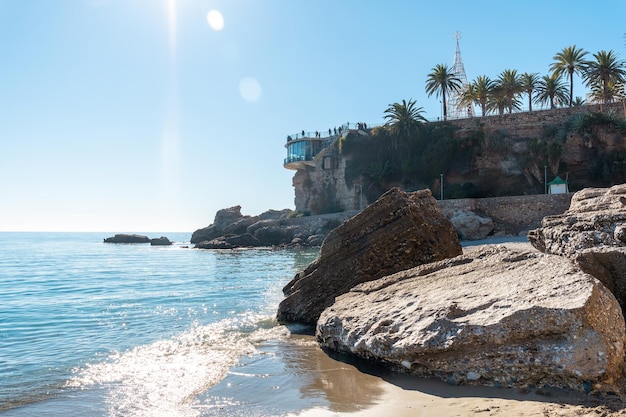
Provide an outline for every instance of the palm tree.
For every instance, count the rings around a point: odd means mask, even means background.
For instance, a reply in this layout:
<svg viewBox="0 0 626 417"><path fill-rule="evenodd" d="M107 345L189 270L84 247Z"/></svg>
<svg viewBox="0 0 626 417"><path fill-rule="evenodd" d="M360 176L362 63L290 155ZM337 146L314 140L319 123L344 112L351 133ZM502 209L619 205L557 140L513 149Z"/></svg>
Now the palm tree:
<svg viewBox="0 0 626 417"><path fill-rule="evenodd" d="M508 99L504 90L496 81L490 91L487 107L487 112L496 112L496 110L499 115L503 115L505 110L507 107Z"/></svg>
<svg viewBox="0 0 626 417"><path fill-rule="evenodd" d="M612 50L608 51L602 50L593 55L595 60L588 63L585 73L583 74L583 78L587 87L599 89L601 94L604 105L612 100L613 96L611 92L611 86L617 84L626 82L626 73L624 61L619 60L616 54Z"/></svg>
<svg viewBox="0 0 626 417"><path fill-rule="evenodd" d="M581 106L586 104L586 102L582 97L578 96L572 101L572 106Z"/></svg>
<svg viewBox="0 0 626 417"><path fill-rule="evenodd" d="M528 102L529 112L532 112L532 108L533 92L537 86L539 82L539 75L536 73L524 73L520 76L520 80L522 87L523 91L528 95Z"/></svg>
<svg viewBox="0 0 626 417"><path fill-rule="evenodd" d="M505 107L508 108L509 113L512 113L513 109L519 110L520 106L518 98L519 94L523 91L519 77L516 70L506 69L500 74L496 83L500 89L502 95L506 98Z"/></svg>
<svg viewBox="0 0 626 417"><path fill-rule="evenodd" d="M466 84L461 90L459 94L459 101L458 106L464 108L468 109L468 113L469 113L470 117L473 116L473 111L469 111L469 110L473 109L474 104L477 100L476 92L473 84L471 83Z"/></svg>
<svg viewBox="0 0 626 417"><path fill-rule="evenodd" d="M431 73L427 75L426 87L426 91L429 97L434 94L437 97L442 96L443 114L444 121L447 120L447 98L452 93L458 92L461 87L461 80L457 78L445 64L438 64L433 68Z"/></svg>
<svg viewBox="0 0 626 417"><path fill-rule="evenodd" d="M570 102L570 99L567 87L556 73L549 76L547 75L542 77L539 81L537 87L537 94L534 101L541 104L549 103L551 109L556 107L556 101L562 103L566 103Z"/></svg>
<svg viewBox="0 0 626 417"><path fill-rule="evenodd" d="M608 102L611 102L622 99L624 95L624 84L619 82L610 82L604 87L600 84L593 85L589 94L589 99L593 102L604 104Z"/></svg>
<svg viewBox="0 0 626 417"><path fill-rule="evenodd" d="M556 54L553 58L556 61L550 66L550 70L554 72L558 76L568 76L570 84L569 94L570 98L569 106L572 107L573 91L573 76L575 73L580 74L584 73L587 63L587 62L584 58L587 52L580 48L576 48L575 44L565 48L560 52Z"/></svg>
<svg viewBox="0 0 626 417"><path fill-rule="evenodd" d="M416 107L416 101L409 98L409 101L403 100L401 104L397 102L389 105L385 112L384 119L387 119L385 125L391 134L400 137L410 137L418 130L421 125L427 121L423 115L423 107Z"/></svg>
<svg viewBox="0 0 626 417"><path fill-rule="evenodd" d="M480 106L483 117L486 114L489 101L489 97L494 86L494 82L486 75L479 76L471 83L475 97L475 103Z"/></svg>

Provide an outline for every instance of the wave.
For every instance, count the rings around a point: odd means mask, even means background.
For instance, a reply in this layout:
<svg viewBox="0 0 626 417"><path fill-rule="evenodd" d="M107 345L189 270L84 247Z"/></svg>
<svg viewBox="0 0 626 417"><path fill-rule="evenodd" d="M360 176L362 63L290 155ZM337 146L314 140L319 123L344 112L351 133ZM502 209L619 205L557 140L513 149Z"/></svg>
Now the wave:
<svg viewBox="0 0 626 417"><path fill-rule="evenodd" d="M220 382L241 357L258 353L255 346L267 340L286 339L290 332L285 326L279 326L270 318L252 314L245 314L234 318L225 319L208 325L195 325L189 330L170 339L136 347L126 352L110 354L106 360L73 370L75 375L67 383L67 388L86 389L97 387L105 388L108 416L143 417L155 416L198 417L205 406L199 406L196 396Z"/></svg>

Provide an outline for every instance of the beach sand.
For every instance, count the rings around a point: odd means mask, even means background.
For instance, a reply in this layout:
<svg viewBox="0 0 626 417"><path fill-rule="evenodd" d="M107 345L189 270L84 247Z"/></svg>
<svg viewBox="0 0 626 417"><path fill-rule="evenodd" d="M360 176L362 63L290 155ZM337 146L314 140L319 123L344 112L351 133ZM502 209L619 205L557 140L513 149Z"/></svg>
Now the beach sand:
<svg viewBox="0 0 626 417"><path fill-rule="evenodd" d="M301 417L346 417L350 416L369 417L379 416L408 417L424 416L433 417L468 416L558 416L562 417L579 416L626 416L626 402L614 395L600 397L556 389L537 389L529 390L505 388L454 386L435 379L426 379L393 372L367 365L350 363L332 358L315 346L309 344L308 361L317 363L316 369L309 369L310 375L315 375L309 387L325 391L329 402L328 406L312 408L293 415ZM296 338L305 336L291 336Z"/></svg>
<svg viewBox="0 0 626 417"><path fill-rule="evenodd" d="M331 407L311 409L297 415L301 417L349 416L372 417L377 416L410 417L421 416L438 417L461 416L546 416L554 417L593 416L626 416L626 396L608 394L600 395L587 394L563 390L540 388L526 389L456 386L434 379L425 379L378 369L372 371L347 363L344 358L333 364L334 360L319 349L313 354L322 356L319 360L327 369L319 379L326 385L337 387L336 391L345 392L341 395L333 394L337 399ZM479 243L501 244L514 249L536 250L528 242L486 241ZM346 385L350 385L349 380L359 385L357 394L345 389ZM475 249L475 244L464 248L465 254ZM621 382L621 393L626 393L626 384ZM341 371L329 372L333 367L339 367Z"/></svg>

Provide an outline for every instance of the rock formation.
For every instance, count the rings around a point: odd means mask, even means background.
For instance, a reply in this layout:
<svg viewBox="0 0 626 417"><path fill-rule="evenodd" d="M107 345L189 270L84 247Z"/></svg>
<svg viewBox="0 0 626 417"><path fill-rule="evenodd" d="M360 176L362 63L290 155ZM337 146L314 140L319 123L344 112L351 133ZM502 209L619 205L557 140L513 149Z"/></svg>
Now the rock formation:
<svg viewBox="0 0 626 417"><path fill-rule="evenodd" d="M195 248L204 249L230 249L240 247L278 246L285 245L319 246L324 238L331 230L356 213L357 212L345 212L322 215L288 218L291 211L287 209L279 211L271 210L256 216L242 216L240 205L229 208L220 210L216 214L214 223L205 228L197 230L192 234L191 243L195 243Z"/></svg>
<svg viewBox="0 0 626 417"><path fill-rule="evenodd" d="M322 311L333 303L336 297L347 292L356 285L419 265L460 255L461 249L456 232L449 221L443 216L429 190L407 193L396 188L389 191L361 212L330 232L322 245L318 258L292 280L283 290L286 298L280 303L277 316L279 321L315 324Z"/></svg>
<svg viewBox="0 0 626 417"><path fill-rule="evenodd" d="M159 237L161 238L156 238L150 239L150 242L151 246L168 246L173 244L172 240L171 242L167 237L163 236Z"/></svg>
<svg viewBox="0 0 626 417"><path fill-rule="evenodd" d="M581 269L597 278L611 290L624 310L626 311L626 183L605 189L598 188L584 189L574 194L569 210L559 216L547 216L542 222L541 228L533 230L528 235L531 244L542 252L566 256L575 261Z"/></svg>
<svg viewBox="0 0 626 417"><path fill-rule="evenodd" d="M452 213L449 219L462 240L478 240L483 239L490 235L494 230L494 223L492 219L487 217L481 216L471 211L459 210Z"/></svg>
<svg viewBox="0 0 626 417"><path fill-rule="evenodd" d="M112 237L106 238L104 239L104 243L150 243L150 239L147 236L135 234L117 234Z"/></svg>
<svg viewBox="0 0 626 417"><path fill-rule="evenodd" d="M543 219L541 227L530 232L528 236L532 245L542 252L567 256L571 256L581 250L600 246L617 247L626 247L626 183L608 188L593 188L581 190L573 195L569 209L561 215L547 216Z"/></svg>
<svg viewBox="0 0 626 417"><path fill-rule="evenodd" d="M454 384L462 383L501 386L549 385L587 391L614 383L622 374L626 331L620 307L611 293L593 277L581 271L566 258L527 250L507 248L503 246L482 246L467 254L418 267L360 285L336 299L335 303L322 313L317 325L317 338L322 347L385 363L419 376L435 376Z"/></svg>

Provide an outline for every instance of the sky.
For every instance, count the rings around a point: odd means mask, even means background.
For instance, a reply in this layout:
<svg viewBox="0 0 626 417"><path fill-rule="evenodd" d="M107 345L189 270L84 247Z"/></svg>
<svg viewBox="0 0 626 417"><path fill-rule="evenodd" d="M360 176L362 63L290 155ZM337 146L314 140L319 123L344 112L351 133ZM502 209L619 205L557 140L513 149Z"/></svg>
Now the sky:
<svg viewBox="0 0 626 417"><path fill-rule="evenodd" d="M495 79L505 68L547 75L555 54L571 44L592 53L611 49L625 60L626 0L604 0L597 5L561 0L493 1L329 0L0 0L0 231L105 231L109 232L192 231L211 224L218 209L241 205L243 215L257 215L269 209L294 208L293 173L282 167L287 135L302 131L324 131L348 122L384 123L384 111L390 103L414 99L432 121L442 114L439 98L425 95L426 75L439 63L452 67L456 45L455 32L461 33L460 46L468 80L483 74ZM584 87L577 79L573 94L584 96Z"/></svg>

